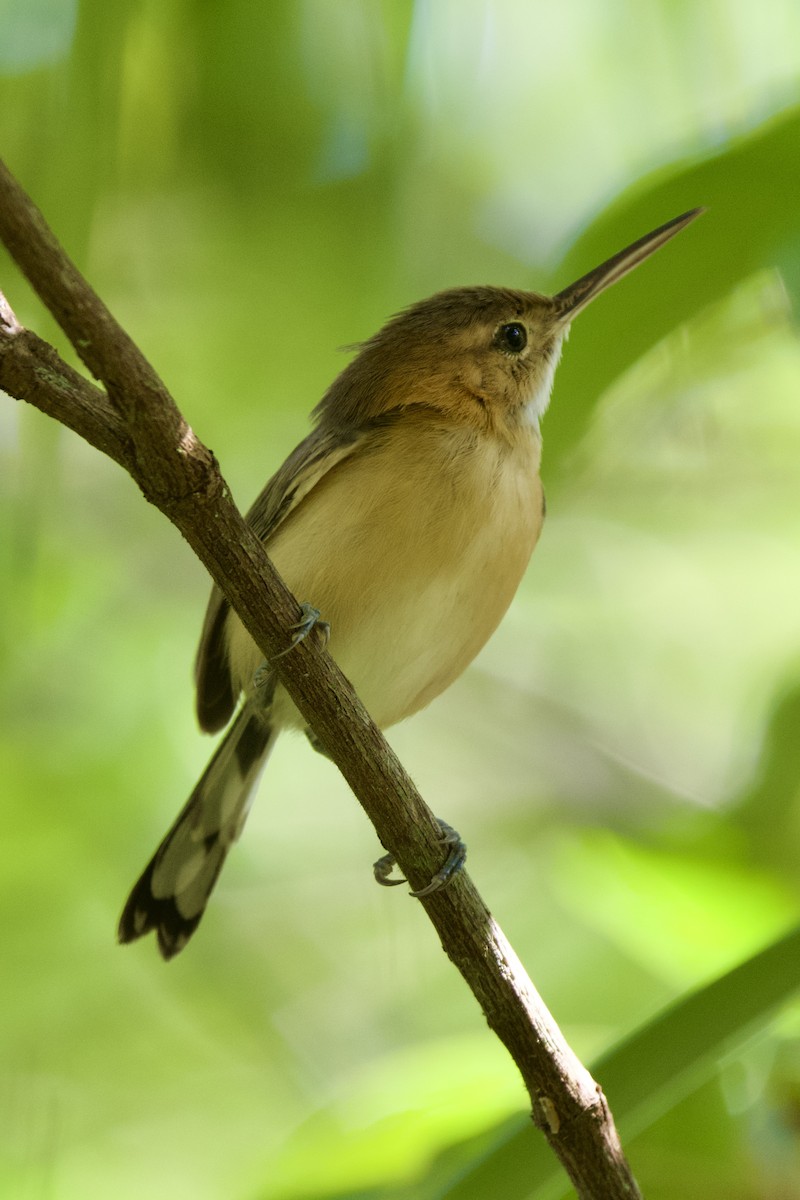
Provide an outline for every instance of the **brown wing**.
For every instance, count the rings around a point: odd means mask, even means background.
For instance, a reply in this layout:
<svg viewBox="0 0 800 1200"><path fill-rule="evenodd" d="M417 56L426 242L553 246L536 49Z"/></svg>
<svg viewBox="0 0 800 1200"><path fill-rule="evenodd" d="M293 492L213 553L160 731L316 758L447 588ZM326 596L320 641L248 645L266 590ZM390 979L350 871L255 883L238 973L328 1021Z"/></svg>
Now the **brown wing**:
<svg viewBox="0 0 800 1200"><path fill-rule="evenodd" d="M296 448L263 489L246 516L248 522L262 541L268 545L271 536L285 518L332 467L350 454L362 442L362 435L353 432L351 440L342 442L342 432L317 428ZM228 602L216 586L211 591L195 663L196 708L199 724L204 731L215 732L227 724L233 714L238 698L232 682L228 660L226 628L229 611Z"/></svg>

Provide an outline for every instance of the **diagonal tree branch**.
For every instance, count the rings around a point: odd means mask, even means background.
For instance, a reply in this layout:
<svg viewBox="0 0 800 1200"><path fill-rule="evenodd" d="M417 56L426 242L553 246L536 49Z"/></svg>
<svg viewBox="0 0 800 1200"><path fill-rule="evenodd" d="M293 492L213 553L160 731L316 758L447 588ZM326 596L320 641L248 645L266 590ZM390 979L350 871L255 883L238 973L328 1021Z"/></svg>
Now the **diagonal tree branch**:
<svg viewBox="0 0 800 1200"><path fill-rule="evenodd" d="M273 568L262 545L237 511L211 452L195 436L156 373L66 255L39 211L0 161L0 237L104 391L66 365L51 346L20 326L7 303L0 307L0 388L58 419L126 469L151 501L176 525L233 606L267 659L275 661L281 680L317 738L344 775L385 845L415 889L424 886L440 866L443 856L436 820L332 658L307 638L291 654L275 658L288 643L287 629L298 620L300 607ZM532 1117L563 1164L581 1200L635 1200L640 1194L622 1151L604 1095L572 1051L465 871L445 888L421 900L445 950L477 998L489 1024L516 1062L531 1098Z"/></svg>
<svg viewBox="0 0 800 1200"><path fill-rule="evenodd" d="M4 296L0 293L0 354L2 358L2 387L9 395L25 400L76 432L92 445L129 471L134 460L126 427L109 401L105 392L94 386L64 361L52 346L19 324Z"/></svg>

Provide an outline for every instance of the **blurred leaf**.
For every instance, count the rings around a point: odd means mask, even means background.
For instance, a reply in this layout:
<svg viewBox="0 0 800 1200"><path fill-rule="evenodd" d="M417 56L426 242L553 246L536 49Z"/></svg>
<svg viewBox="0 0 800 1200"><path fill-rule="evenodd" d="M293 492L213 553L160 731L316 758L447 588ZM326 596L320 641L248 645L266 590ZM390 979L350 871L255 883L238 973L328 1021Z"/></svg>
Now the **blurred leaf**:
<svg viewBox="0 0 800 1200"><path fill-rule="evenodd" d="M745 833L749 850L755 861L780 870L796 886L800 864L800 715L800 682L793 682L780 697L763 735L763 751L757 776L752 786L746 790L736 805L733 820Z"/></svg>
<svg viewBox="0 0 800 1200"><path fill-rule="evenodd" d="M585 922L660 977L683 989L689 982L725 970L745 954L761 946L791 924L796 911L795 898L768 875L754 871L749 862L706 860L701 854L643 845L605 831L589 831L553 848L553 878L565 908L582 915ZM634 909L639 919L630 920Z"/></svg>
<svg viewBox="0 0 800 1200"><path fill-rule="evenodd" d="M797 305L800 294L800 232L795 205L782 201L800 194L800 110L795 109L774 119L715 154L690 162L669 164L633 186L577 238L554 275L552 289L556 291L650 229L688 209L704 204L708 211L653 258L580 315L558 375L558 402L546 419L546 449L548 469L556 468L587 427L591 411L600 395L623 372L678 325L728 294L738 283L761 269L778 266Z"/></svg>

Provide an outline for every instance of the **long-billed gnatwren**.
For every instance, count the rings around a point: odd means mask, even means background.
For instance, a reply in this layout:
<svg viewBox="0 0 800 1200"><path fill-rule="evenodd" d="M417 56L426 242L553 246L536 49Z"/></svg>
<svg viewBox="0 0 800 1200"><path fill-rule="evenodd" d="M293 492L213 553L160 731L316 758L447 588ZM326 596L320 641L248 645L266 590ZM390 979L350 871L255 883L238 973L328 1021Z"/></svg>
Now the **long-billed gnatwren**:
<svg viewBox="0 0 800 1200"><path fill-rule="evenodd" d="M400 312L363 345L314 409L315 427L269 481L247 516L285 582L305 605L310 625L320 612L330 630L329 648L379 726L388 727L423 708L460 675L497 627L518 587L542 528L544 504L539 472L541 451L540 420L549 403L555 370L570 323L593 299L652 254L703 211L695 208L649 233L554 296L485 286L443 291ZM242 829L256 783L280 729L304 726L300 715L223 595L213 588L196 661L197 711L201 728L213 733L235 718L197 785L130 895L120 921L119 938L126 943L154 930L166 959L179 952L197 927L228 851Z"/></svg>

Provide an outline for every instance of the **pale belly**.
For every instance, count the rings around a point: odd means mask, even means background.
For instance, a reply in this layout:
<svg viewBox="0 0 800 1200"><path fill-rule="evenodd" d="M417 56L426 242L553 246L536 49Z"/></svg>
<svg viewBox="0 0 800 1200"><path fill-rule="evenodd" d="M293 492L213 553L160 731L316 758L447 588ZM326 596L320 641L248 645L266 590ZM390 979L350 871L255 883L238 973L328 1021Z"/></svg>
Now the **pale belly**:
<svg viewBox="0 0 800 1200"><path fill-rule="evenodd" d="M539 440L532 438L513 450L490 442L456 441L449 435L421 438L415 432L405 452L394 434L391 449L341 463L313 489L267 543L269 555L296 597L317 607L331 627L329 649L378 725L385 728L424 707L464 671L500 622L520 582L541 529L543 502L538 474ZM229 649L235 679L248 691L262 656L235 616L229 617ZM275 698L275 718L283 725L305 724L281 691Z"/></svg>

